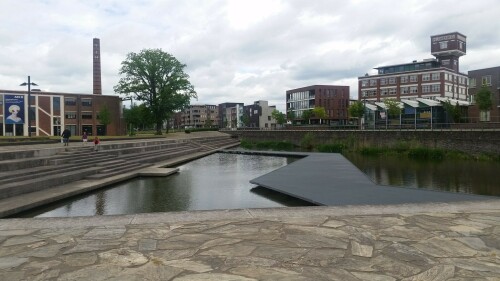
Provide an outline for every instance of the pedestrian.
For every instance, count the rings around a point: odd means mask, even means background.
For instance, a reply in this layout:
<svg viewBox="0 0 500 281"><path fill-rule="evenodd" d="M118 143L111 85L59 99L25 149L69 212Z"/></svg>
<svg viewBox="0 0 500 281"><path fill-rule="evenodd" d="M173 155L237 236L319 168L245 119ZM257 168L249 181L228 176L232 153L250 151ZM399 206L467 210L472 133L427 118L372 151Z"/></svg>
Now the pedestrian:
<svg viewBox="0 0 500 281"><path fill-rule="evenodd" d="M88 141L88 136L86 131L84 131L82 137L83 145L86 145Z"/></svg>
<svg viewBox="0 0 500 281"><path fill-rule="evenodd" d="M100 142L99 138L96 136L94 139L94 151L98 151L98 149Z"/></svg>
<svg viewBox="0 0 500 281"><path fill-rule="evenodd" d="M66 128L62 133L61 136L63 139L64 146L68 146L69 144L69 138L71 137L71 133L69 129Z"/></svg>

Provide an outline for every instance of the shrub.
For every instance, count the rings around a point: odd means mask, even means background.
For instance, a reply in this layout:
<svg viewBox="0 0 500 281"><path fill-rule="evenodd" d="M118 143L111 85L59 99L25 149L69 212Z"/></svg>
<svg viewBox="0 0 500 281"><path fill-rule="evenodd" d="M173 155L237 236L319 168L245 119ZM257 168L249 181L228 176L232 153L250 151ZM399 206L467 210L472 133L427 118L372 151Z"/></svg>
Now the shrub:
<svg viewBox="0 0 500 281"><path fill-rule="evenodd" d="M314 139L314 135L311 133L306 133L301 141L301 146L302 148L311 149L313 147Z"/></svg>
<svg viewBox="0 0 500 281"><path fill-rule="evenodd" d="M336 153L342 153L347 147L345 144L341 143L337 143L333 144L326 144L320 145L316 148L319 152Z"/></svg>

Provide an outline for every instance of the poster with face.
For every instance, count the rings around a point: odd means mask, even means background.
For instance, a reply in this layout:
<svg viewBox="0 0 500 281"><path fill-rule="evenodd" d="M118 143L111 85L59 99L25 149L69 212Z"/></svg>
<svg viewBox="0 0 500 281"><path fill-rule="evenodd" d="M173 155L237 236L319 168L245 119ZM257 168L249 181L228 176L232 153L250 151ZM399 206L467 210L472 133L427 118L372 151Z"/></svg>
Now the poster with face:
<svg viewBox="0 0 500 281"><path fill-rule="evenodd" d="M23 95L4 95L4 111L5 121L4 119L5 124L24 124L24 105L25 99Z"/></svg>

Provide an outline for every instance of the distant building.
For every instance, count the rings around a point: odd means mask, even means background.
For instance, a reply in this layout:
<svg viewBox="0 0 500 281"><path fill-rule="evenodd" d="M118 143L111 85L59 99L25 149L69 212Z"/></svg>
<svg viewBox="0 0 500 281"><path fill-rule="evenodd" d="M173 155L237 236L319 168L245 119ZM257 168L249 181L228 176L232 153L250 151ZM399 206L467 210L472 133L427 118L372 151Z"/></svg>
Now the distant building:
<svg viewBox="0 0 500 281"><path fill-rule="evenodd" d="M431 54L436 58L419 61L414 61L410 63L377 67L378 73L375 75L366 75L358 78L358 99L373 102L380 102L387 98L399 100L415 100L418 98L423 98L435 100L442 100L461 101L468 102L469 98L467 91L467 75L459 72L459 58L466 54L466 36L456 32L431 36Z"/></svg>
<svg viewBox="0 0 500 281"><path fill-rule="evenodd" d="M183 128L187 127L191 128L212 127L218 127L218 107L215 105L191 105L183 110L180 115L180 126Z"/></svg>
<svg viewBox="0 0 500 281"><path fill-rule="evenodd" d="M69 129L73 135L80 135L85 131L90 135L124 135L126 132L126 127L122 115L122 102L118 96L64 93L31 91L30 111L32 136L59 136L65 128ZM0 136L28 136L28 123L27 119L28 105L28 96L26 91L22 91L0 90ZM15 103L21 108L19 113L23 116L22 121L15 123L11 122L8 118L10 114L9 110L10 106ZM110 114L111 122L107 127L100 123L99 118L99 114L106 106Z"/></svg>
<svg viewBox="0 0 500 281"><path fill-rule="evenodd" d="M469 80L469 93L471 97L472 105L469 109L469 117L472 122L486 122L484 121L500 122L500 66L489 68L484 69L472 70L468 72ZM480 112L477 106L475 97L477 93L481 88L482 84L486 85L491 92L492 96L492 110L485 112Z"/></svg>
<svg viewBox="0 0 500 281"><path fill-rule="evenodd" d="M241 118L243 115L243 111L244 103L239 103L230 102L226 103L218 104L219 123L219 128L235 128L242 127Z"/></svg>
<svg viewBox="0 0 500 281"><path fill-rule="evenodd" d="M276 128L276 120L272 117L272 113L276 108L276 106L269 106L267 101L260 100L253 103L255 104L244 106L244 111L243 115L248 117L248 124L241 124L245 127L260 128L272 128L272 129Z"/></svg>
<svg viewBox="0 0 500 281"><path fill-rule="evenodd" d="M327 117L325 119L327 123L334 124L346 124L348 119L349 93L349 86L325 85L314 85L310 86L286 91L286 110L288 118L293 115L296 120L302 120L303 113L308 110L312 110L316 107L322 107L325 109ZM310 123L319 123L320 119L314 116Z"/></svg>

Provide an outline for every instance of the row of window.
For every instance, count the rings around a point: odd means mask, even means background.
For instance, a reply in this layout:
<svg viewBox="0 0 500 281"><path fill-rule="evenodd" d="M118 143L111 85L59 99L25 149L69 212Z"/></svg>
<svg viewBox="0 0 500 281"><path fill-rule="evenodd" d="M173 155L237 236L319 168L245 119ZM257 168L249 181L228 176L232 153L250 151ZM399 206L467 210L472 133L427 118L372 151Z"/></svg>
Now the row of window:
<svg viewBox="0 0 500 281"><path fill-rule="evenodd" d="M441 89L439 84L435 84L433 85L423 85L422 88L422 93L439 93ZM401 95L412 94L418 94L418 87L416 86L413 86L409 87L400 87L400 93ZM380 89L380 94L381 96L392 95L396 95L397 93L397 88L383 88L385 89ZM377 96L377 90L363 90L365 91L361 91L362 95L362 97L370 97Z"/></svg>
<svg viewBox="0 0 500 281"><path fill-rule="evenodd" d="M65 115L65 119L76 119L77 117L77 113L75 112L66 112ZM93 117L92 112L82 112L81 115L81 119L93 119ZM99 119L99 116L97 112L96 115L96 119Z"/></svg>
<svg viewBox="0 0 500 281"><path fill-rule="evenodd" d="M381 86L388 85L393 85L397 83L397 77L389 77L387 78L373 79L361 80L361 87L369 87L367 86L373 87L377 86L377 82L378 80ZM466 77L445 73L445 80L461 84L465 84L467 80L466 81ZM434 81L440 81L440 72L435 72L433 73L428 73L420 75L423 82ZM408 83L417 83L419 80L417 75L408 75L399 77L401 84ZM490 79L491 82L491 76Z"/></svg>
<svg viewBox="0 0 500 281"><path fill-rule="evenodd" d="M76 98L71 97L67 97L64 99L66 107L67 106L76 106ZM92 106L92 99L84 98L82 98L81 103L82 106Z"/></svg>
<svg viewBox="0 0 500 281"><path fill-rule="evenodd" d="M305 91L301 92L297 92L288 94L287 100L290 101L296 101L310 99L314 99L314 92L312 91Z"/></svg>
<svg viewBox="0 0 500 281"><path fill-rule="evenodd" d="M491 75L481 76L481 85L484 85L491 86L491 81L492 77ZM469 78L469 84L471 88L475 88L476 86L476 78Z"/></svg>

